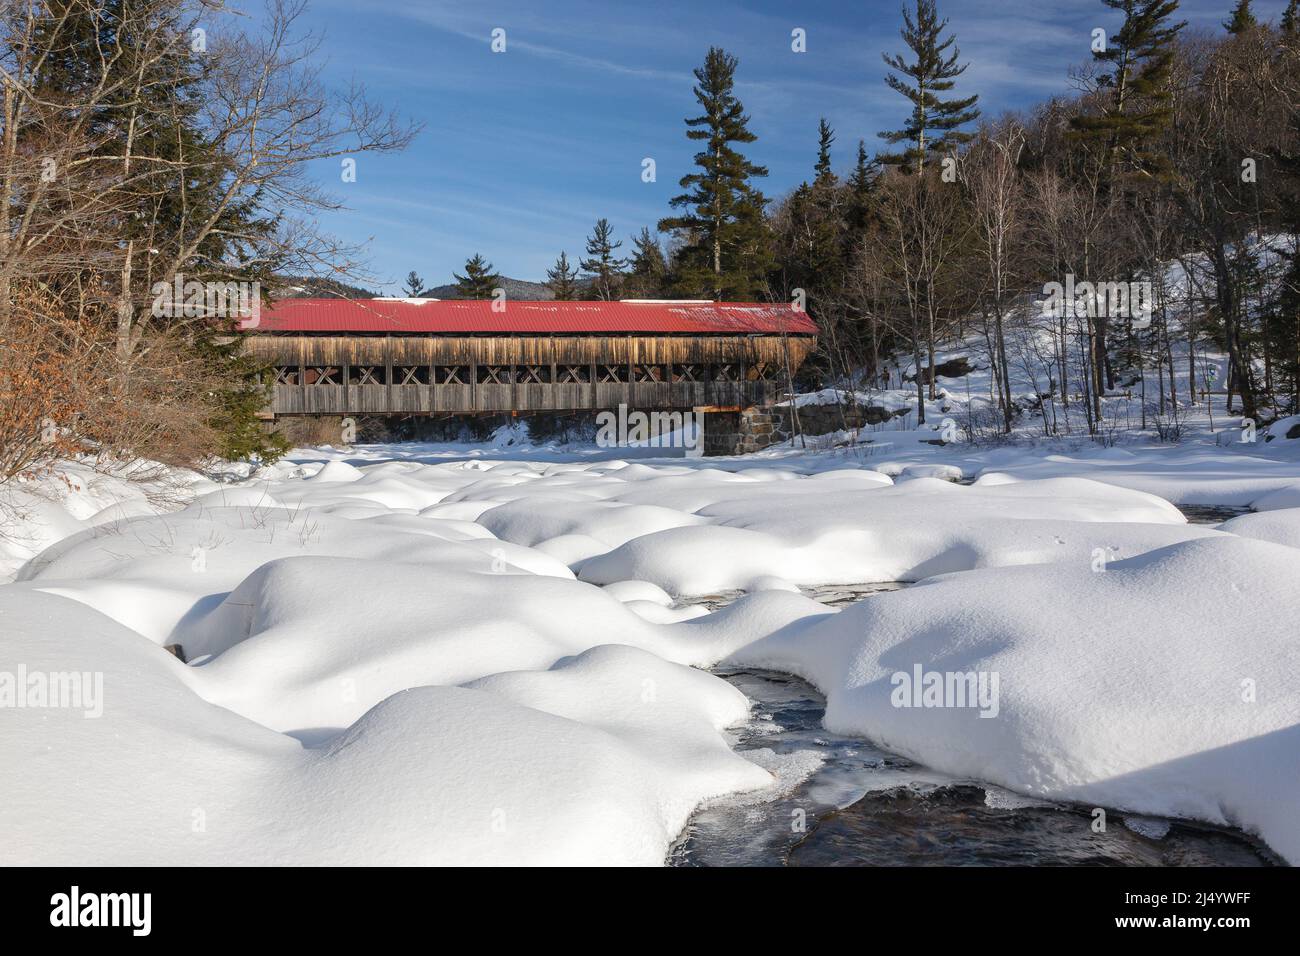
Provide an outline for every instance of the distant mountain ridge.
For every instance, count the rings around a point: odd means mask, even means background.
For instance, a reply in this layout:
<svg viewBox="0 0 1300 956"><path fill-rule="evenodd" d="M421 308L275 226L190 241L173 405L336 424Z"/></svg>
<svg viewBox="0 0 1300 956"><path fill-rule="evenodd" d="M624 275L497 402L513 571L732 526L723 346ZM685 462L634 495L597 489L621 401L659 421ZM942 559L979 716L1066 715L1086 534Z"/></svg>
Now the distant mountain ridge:
<svg viewBox="0 0 1300 956"><path fill-rule="evenodd" d="M554 299L554 293L545 283L511 278L502 276L500 288L504 289L507 298L523 301L542 301ZM425 290L420 294L424 297L450 299L459 298L457 285L452 283ZM595 280L588 278L576 280L575 285L580 289L586 289Z"/></svg>
<svg viewBox="0 0 1300 956"><path fill-rule="evenodd" d="M312 277L296 277L288 276L280 278L270 290L273 299L314 298L339 298L356 299L377 297L376 293L366 289L331 279L324 279Z"/></svg>
<svg viewBox="0 0 1300 956"><path fill-rule="evenodd" d="M505 292L507 299L526 301L550 300L554 298L553 292L543 283L517 279L502 276L500 286ZM447 299L461 298L455 282L431 288L421 291L421 297Z"/></svg>
<svg viewBox="0 0 1300 956"><path fill-rule="evenodd" d="M378 293L334 280L312 278L284 277L272 291L275 299L303 298L343 298L354 299L383 297ZM502 277L500 287L504 289L507 299L523 301L542 301L554 299L554 292L544 283L506 277ZM456 283L449 283L435 287L422 290L417 297L444 299L456 299L460 297ZM575 284L580 288L587 288L591 283L591 279L580 279ZM389 295L404 295L400 292Z"/></svg>

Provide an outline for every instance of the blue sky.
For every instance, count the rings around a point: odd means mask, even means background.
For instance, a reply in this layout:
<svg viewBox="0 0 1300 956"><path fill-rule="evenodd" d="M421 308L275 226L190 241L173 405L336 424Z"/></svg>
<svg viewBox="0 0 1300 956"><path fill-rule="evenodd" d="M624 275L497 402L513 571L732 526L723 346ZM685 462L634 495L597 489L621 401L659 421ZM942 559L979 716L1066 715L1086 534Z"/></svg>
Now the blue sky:
<svg viewBox="0 0 1300 956"><path fill-rule="evenodd" d="M342 87L355 78L377 99L426 125L412 147L400 155L360 157L356 183L342 183L337 164L321 164L311 172L348 207L321 220L327 230L352 242L366 242L377 288L393 293L412 267L431 285L442 284L474 252L482 252L502 274L540 281L562 248L575 260L596 218L608 217L628 248L630 235L663 217L694 152L682 120L695 112L692 72L712 44L739 56L737 90L759 138L747 151L752 159L769 167L766 194L777 197L810 175L819 116L826 116L838 135L833 157L838 171L850 166L859 137L874 151L879 130L896 127L905 113L904 100L884 86L881 52L901 49L899 0L794 3L718 0L533 0L529 2L438 2L434 0L311 0L305 23L324 36L325 80ZM957 91L980 94L986 114L1015 109L1070 89L1069 67L1086 60L1093 27L1117 28L1117 18L1097 0L939 0L970 66ZM1184 0L1181 15L1195 27L1217 28L1234 0ZM1286 0L1254 0L1258 17L1277 18ZM506 52L492 53L489 36L498 27L506 31ZM807 53L791 52L791 30L806 30ZM642 182L642 159L656 160L657 182Z"/></svg>

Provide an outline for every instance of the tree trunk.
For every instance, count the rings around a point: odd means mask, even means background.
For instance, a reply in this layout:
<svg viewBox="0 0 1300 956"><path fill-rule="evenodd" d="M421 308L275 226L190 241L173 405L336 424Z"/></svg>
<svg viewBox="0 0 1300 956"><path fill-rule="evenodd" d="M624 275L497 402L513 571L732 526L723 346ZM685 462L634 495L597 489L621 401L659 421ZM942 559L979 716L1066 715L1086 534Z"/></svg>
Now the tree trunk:
<svg viewBox="0 0 1300 956"><path fill-rule="evenodd" d="M996 309L996 326L997 344L1000 360L1003 389L1005 397L1004 424L1004 433L1009 435L1012 431L1013 425L1013 401L1006 348L1004 318L999 305Z"/></svg>
<svg viewBox="0 0 1300 956"><path fill-rule="evenodd" d="M131 299L131 288L133 261L133 248L134 240L127 241L121 276L121 286L118 297L117 314L117 349L119 358L124 360L129 357L133 347L133 327L134 311Z"/></svg>
<svg viewBox="0 0 1300 956"><path fill-rule="evenodd" d="M1230 363L1241 399L1243 417L1254 419L1257 414L1256 399L1247 357L1243 351L1239 319L1236 306L1236 287L1226 255L1224 242L1217 241L1213 244L1212 255L1216 284L1216 298L1224 324Z"/></svg>

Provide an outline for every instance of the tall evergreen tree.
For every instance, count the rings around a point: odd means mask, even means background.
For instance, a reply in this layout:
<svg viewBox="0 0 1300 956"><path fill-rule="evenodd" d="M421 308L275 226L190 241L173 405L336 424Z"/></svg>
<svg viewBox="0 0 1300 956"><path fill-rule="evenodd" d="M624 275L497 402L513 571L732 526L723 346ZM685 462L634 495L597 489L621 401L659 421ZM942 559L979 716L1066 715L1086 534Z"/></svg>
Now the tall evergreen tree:
<svg viewBox="0 0 1300 956"><path fill-rule="evenodd" d="M408 274L404 286L404 290L409 297L418 297L425 287L422 278L412 269Z"/></svg>
<svg viewBox="0 0 1300 956"><path fill-rule="evenodd" d="M824 117L819 122L819 135L818 156L814 169L816 183L822 185L835 183L835 178L831 164L830 149L835 139L834 131Z"/></svg>
<svg viewBox="0 0 1300 956"><path fill-rule="evenodd" d="M1266 344L1277 358L1274 364L1274 392L1279 398L1283 398L1292 413L1300 412L1300 255L1288 252L1282 257L1288 261L1288 267L1277 287L1271 306L1262 315L1262 330Z"/></svg>
<svg viewBox="0 0 1300 956"><path fill-rule="evenodd" d="M491 299L502 281L500 275L493 272L492 264L487 262L481 254L475 254L472 258L468 259L465 266L465 275L453 273L457 286L457 292L460 297L466 299Z"/></svg>
<svg viewBox="0 0 1300 956"><path fill-rule="evenodd" d="M831 169L830 147L834 141L834 129L823 119L819 122L817 156L813 165L814 175L812 183L803 182L779 205L773 217L773 226L780 267L775 279L782 292L788 296L801 289L804 305L816 318L829 317L823 315L822 308L841 291L849 259L844 254L844 235L847 227L846 202L848 195Z"/></svg>
<svg viewBox="0 0 1300 956"><path fill-rule="evenodd" d="M625 287L636 296L648 298L665 294L667 264L657 236L651 233L648 227L643 227L640 233L633 238L632 254L630 258L630 270L625 280Z"/></svg>
<svg viewBox="0 0 1300 956"><path fill-rule="evenodd" d="M860 140L858 144L855 166L848 180L848 200L845 218L848 231L851 236L857 236L868 226L874 201L874 193L879 165L869 159L864 140Z"/></svg>
<svg viewBox="0 0 1300 956"><path fill-rule="evenodd" d="M678 289L687 294L707 294L716 299L757 297L772 263L771 240L763 212L767 201L751 179L767 176L767 169L749 162L733 145L755 142L756 136L748 128L749 118L733 92L737 58L716 47L709 50L704 65L694 71L697 82L693 92L704 113L686 120L688 138L706 144L693 158L699 171L683 176L679 183L686 191L670 200L671 206L684 212L660 221L659 230L678 232L684 241L674 261Z"/></svg>
<svg viewBox="0 0 1300 956"><path fill-rule="evenodd" d="M1286 267L1279 281L1275 283L1262 314L1263 333L1266 346L1274 357L1274 393L1278 398L1289 399L1283 406L1293 414L1300 413L1300 249L1291 248L1289 241L1272 247ZM1288 186L1279 192L1277 207L1278 222L1284 232L1300 238L1300 149L1293 145L1287 151L1274 151L1277 178ZM1300 119L1291 118L1292 144L1300 142ZM1242 243L1241 248L1248 249L1250 244Z"/></svg>
<svg viewBox="0 0 1300 956"><path fill-rule="evenodd" d="M1300 26L1300 0L1289 0L1280 21L1281 32L1288 38L1294 38Z"/></svg>
<svg viewBox="0 0 1300 956"><path fill-rule="evenodd" d="M842 245L841 237L846 225L844 214L844 194L831 167L830 148L835 139L835 133L824 118L819 123L819 134L817 158L814 164L814 180L810 186L802 186L795 194L794 204L796 213L800 213L802 205L807 204L802 225L810 270L811 285L823 292L836 287L841 279Z"/></svg>
<svg viewBox="0 0 1300 956"><path fill-rule="evenodd" d="M880 167L869 156L864 142L859 140L855 163L844 188L843 227L840 235L842 271L846 278L858 268L864 240L872 229L879 225L877 202L877 178Z"/></svg>
<svg viewBox="0 0 1300 956"><path fill-rule="evenodd" d="M1259 25L1251 9L1251 0L1238 0L1229 20L1222 24L1229 34L1238 35Z"/></svg>
<svg viewBox="0 0 1300 956"><path fill-rule="evenodd" d="M592 297L609 302L616 296L626 261L616 256L616 251L622 246L622 242L613 239L613 230L608 220L602 217L596 223L586 242L587 257L579 262L580 268L592 279L591 291Z"/></svg>
<svg viewBox="0 0 1300 956"><path fill-rule="evenodd" d="M226 158L215 153L201 127L204 85L213 63L188 47L189 10L181 0L53 0L49 15L37 20L37 31L54 31L59 39L39 75L37 88L50 99L78 102L97 84L110 90L97 107L88 128L101 142L96 153L106 165L115 164L121 180L112 201L121 210L117 239L150 247L139 251L132 278L145 287L174 277L152 275L153 262L171 259L166 253L186 246L210 215L217 214L218 220L195 251L190 279L258 281L270 285L281 262L264 241L281 225L279 215L261 207L259 199L227 203L217 212L225 191ZM166 49L158 48L159 25L176 36Z"/></svg>
<svg viewBox="0 0 1300 956"><path fill-rule="evenodd" d="M50 31L54 53L37 73L36 89L49 102L81 103L97 85L106 90L89 121L89 131L99 142L94 154L107 175L118 179L105 193L118 212L112 249L131 266L118 273L131 279L115 291L124 302L138 301L156 281L172 282L175 276L155 274L155 262L172 261L177 252L187 248L212 216L216 218L189 258L184 280L272 284L283 259L269 240L280 226L280 215L263 208L260 196L227 202L225 195L227 158L214 148L202 128L204 84L214 64L188 47L189 10L178 0L94 0L55 0L37 23L38 32ZM267 397L258 381L265 367L242 353L243 340L229 338L239 317L227 314L196 323L184 340L222 385L207 393L212 413L209 423L219 437L219 454L232 459L258 455L269 462L284 453L284 442L265 431L258 415ZM125 356L130 350L129 336L119 336L119 351Z"/></svg>
<svg viewBox="0 0 1300 956"><path fill-rule="evenodd" d="M1076 139L1100 144L1104 150L1104 160L1108 173L1113 176L1119 168L1159 177L1168 171L1168 161L1155 149L1154 140L1168 123L1172 114L1169 81L1172 70L1175 38L1186 22L1169 22L1178 7L1178 0L1101 0L1107 7L1124 12L1126 21L1102 51L1093 53L1096 60L1110 68L1097 82L1103 106L1099 115L1082 115L1071 121Z"/></svg>
<svg viewBox="0 0 1300 956"><path fill-rule="evenodd" d="M949 20L939 18L934 0L916 0L915 16L903 8L904 26L899 33L914 56L914 62L908 62L903 55L881 54L885 62L893 71L886 76L886 84L907 98L914 107L903 129L878 134L892 146L907 144L903 152L881 154L880 162L900 167L906 172L922 171L930 155L941 155L970 140L971 134L961 131L960 127L978 118L977 96L942 100L939 95L953 91L956 79L966 71L968 64L958 65L959 51L954 45L955 37L941 38Z"/></svg>
<svg viewBox="0 0 1300 956"><path fill-rule="evenodd" d="M547 287L553 292L555 300L564 301L570 301L578 298L577 269L572 267L567 259L567 253L562 251L556 262L555 267L547 271Z"/></svg>

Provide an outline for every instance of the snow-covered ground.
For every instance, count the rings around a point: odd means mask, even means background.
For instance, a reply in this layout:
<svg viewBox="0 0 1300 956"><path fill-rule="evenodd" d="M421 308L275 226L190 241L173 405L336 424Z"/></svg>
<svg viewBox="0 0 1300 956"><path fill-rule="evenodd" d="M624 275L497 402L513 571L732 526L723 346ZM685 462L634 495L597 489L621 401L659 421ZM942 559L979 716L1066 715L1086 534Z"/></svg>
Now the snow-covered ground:
<svg viewBox="0 0 1300 956"><path fill-rule="evenodd" d="M538 446L515 434L484 445L401 445L299 450L272 468L172 475L167 495L71 464L58 481L7 490L0 589L0 765L11 769L0 806L0 861L15 863L659 863L694 809L712 798L785 786L810 761L768 754L761 766L729 748L724 729L746 720L750 701L704 668L717 663L784 670L813 682L828 697L827 729L865 737L934 769L1042 798L1227 824L1256 833L1292 864L1300 860L1300 439L1225 443L1205 425L1176 446L1028 440L996 447L927 444L934 433L900 419L846 447L812 452L785 446L740 459L663 459L661 450ZM899 694L899 675L971 675L988 694L973 703ZM836 612L800 594L798 586L924 580ZM1217 528L1189 524L1174 504L1255 507ZM738 589L747 595L714 613L678 598Z"/></svg>

